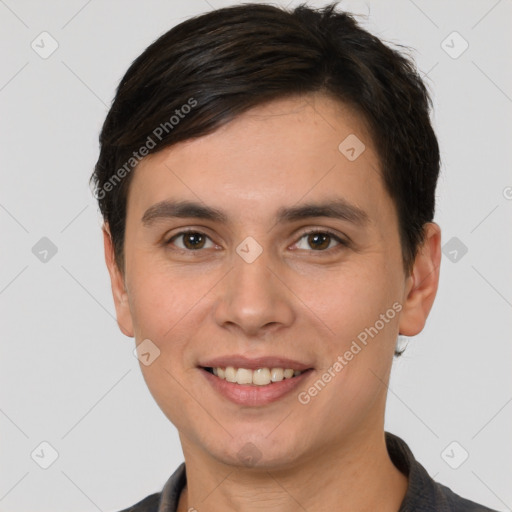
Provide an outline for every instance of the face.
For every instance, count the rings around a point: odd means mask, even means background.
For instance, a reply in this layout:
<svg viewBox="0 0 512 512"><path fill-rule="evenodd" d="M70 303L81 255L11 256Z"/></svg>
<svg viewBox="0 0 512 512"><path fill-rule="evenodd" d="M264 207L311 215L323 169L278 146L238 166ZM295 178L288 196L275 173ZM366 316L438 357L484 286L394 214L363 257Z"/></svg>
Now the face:
<svg viewBox="0 0 512 512"><path fill-rule="evenodd" d="M275 468L296 464L334 447L346 448L355 440L382 431L387 383L398 333L413 335L421 330L435 293L437 277L431 265L439 253L434 249L421 254L412 276L404 276L396 210L382 182L378 157L360 117L345 106L323 95L278 100L252 109L208 136L178 144L144 159L135 170L128 197L125 242L125 273L122 277L111 258L111 242L105 231L105 244L119 324L123 332L144 346L141 368L150 391L164 413L178 428L185 452L201 454L221 462ZM292 378L286 370L301 372Z"/></svg>

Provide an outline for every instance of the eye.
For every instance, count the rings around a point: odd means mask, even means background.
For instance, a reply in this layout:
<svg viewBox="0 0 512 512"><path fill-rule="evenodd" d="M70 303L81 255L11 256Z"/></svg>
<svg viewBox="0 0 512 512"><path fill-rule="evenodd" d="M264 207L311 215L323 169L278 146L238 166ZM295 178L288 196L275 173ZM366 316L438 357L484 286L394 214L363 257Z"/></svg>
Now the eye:
<svg viewBox="0 0 512 512"><path fill-rule="evenodd" d="M179 249L193 251L206 248L211 248L215 246L215 245L208 236L203 233L196 231L185 231L179 233L175 235L166 242L166 246L171 244L176 245ZM173 243L176 241L181 239L181 243ZM209 247L207 244L208 240L210 243Z"/></svg>
<svg viewBox="0 0 512 512"><path fill-rule="evenodd" d="M305 232L294 245L294 249L307 250L313 249L316 252L326 252L334 247L344 246L348 247L349 243L333 233L323 230ZM165 242L165 245L173 245L184 251L197 251L203 249L213 248L216 246L209 236L199 231L190 230L178 233Z"/></svg>
<svg viewBox="0 0 512 512"><path fill-rule="evenodd" d="M318 231L311 231L304 233L294 247L303 250L308 250L308 247L313 249L315 251L325 252L334 246L340 249L342 248L338 246L348 246L348 242L347 242L333 233L326 231L316 230ZM305 243L300 241L305 240Z"/></svg>

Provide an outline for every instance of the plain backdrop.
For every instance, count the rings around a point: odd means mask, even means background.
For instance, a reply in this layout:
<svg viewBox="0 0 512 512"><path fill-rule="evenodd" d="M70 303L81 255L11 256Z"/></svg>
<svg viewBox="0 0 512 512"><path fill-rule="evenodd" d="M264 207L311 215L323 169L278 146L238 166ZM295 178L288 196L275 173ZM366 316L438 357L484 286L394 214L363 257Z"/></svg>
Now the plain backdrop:
<svg viewBox="0 0 512 512"><path fill-rule="evenodd" d="M183 458L177 433L151 398L133 353L134 340L123 335L117 327L107 271L104 263L99 210L87 183L98 155L98 134L118 83L130 63L157 37L189 16L234 3L217 0L164 1L78 0L56 1L0 0L0 173L0 310L1 318L0 371L0 510L12 512L117 511L160 489ZM512 285L512 153L512 69L510 65L512 4L509 0L454 1L398 0L385 2L342 1L344 9L361 15L360 22L386 41L412 47L414 57L434 96L433 120L441 146L443 163L437 194L436 220L442 227L444 251L438 295L425 330L410 340L404 356L395 362L389 393L386 429L402 437L432 476L462 495L503 512L512 508ZM309 5L322 6L327 2L311 1ZM47 469L40 467L59 455Z"/></svg>

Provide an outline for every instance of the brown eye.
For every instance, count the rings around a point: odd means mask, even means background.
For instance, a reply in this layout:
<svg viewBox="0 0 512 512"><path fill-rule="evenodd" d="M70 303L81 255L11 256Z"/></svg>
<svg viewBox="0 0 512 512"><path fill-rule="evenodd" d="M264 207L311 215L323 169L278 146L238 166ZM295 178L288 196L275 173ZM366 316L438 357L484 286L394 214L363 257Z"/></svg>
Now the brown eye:
<svg viewBox="0 0 512 512"><path fill-rule="evenodd" d="M327 234L323 233L316 233L314 234L309 234L307 239L310 246L315 249L327 249L329 245L331 240L331 236Z"/></svg>
<svg viewBox="0 0 512 512"><path fill-rule="evenodd" d="M186 250L193 251L205 248L208 241L211 243L210 248L214 245L211 241L208 236L200 232L192 231L188 231L179 233L171 238L167 243L167 245L175 245L180 249Z"/></svg>
<svg viewBox="0 0 512 512"><path fill-rule="evenodd" d="M189 249L195 249L202 248L204 245L205 239L201 234L197 233L188 233L183 236L183 238L184 246Z"/></svg>
<svg viewBox="0 0 512 512"><path fill-rule="evenodd" d="M304 233L296 244L296 248L304 250L322 252L327 252L327 250L333 248L337 249L337 248L341 249L341 246L348 246L348 243L336 235L327 231L312 231L310 232Z"/></svg>

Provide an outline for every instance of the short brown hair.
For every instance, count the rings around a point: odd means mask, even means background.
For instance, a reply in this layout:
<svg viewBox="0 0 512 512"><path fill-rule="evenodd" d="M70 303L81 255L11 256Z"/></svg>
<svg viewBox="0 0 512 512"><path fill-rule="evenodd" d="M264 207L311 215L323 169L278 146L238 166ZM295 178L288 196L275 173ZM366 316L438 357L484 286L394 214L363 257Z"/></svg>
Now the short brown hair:
<svg viewBox="0 0 512 512"><path fill-rule="evenodd" d="M206 135L250 108L271 100L292 95L323 92L354 108L362 117L368 126L379 155L384 184L397 209L404 270L410 273L419 246L424 238L424 224L433 220L435 205L435 190L440 167L438 143L429 119L430 97L411 60L359 26L351 15L337 10L337 3L317 10L303 5L290 11L269 5L254 3L218 9L187 20L174 27L155 41L133 62L119 84L115 97L100 134L100 154L91 178L104 220L108 223L113 240L116 264L124 272L124 241L127 195L133 169L144 155L158 151L181 141Z"/></svg>

